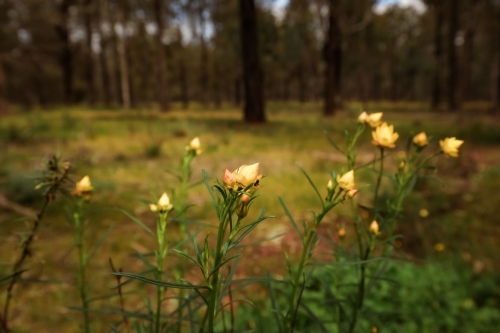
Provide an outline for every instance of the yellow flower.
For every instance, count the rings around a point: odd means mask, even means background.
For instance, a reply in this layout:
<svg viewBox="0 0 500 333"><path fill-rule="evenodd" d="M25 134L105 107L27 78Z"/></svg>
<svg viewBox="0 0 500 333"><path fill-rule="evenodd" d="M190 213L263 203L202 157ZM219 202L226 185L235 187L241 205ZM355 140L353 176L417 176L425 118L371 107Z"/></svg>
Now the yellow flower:
<svg viewBox="0 0 500 333"><path fill-rule="evenodd" d="M263 176L258 174L259 162L251 165L243 165L241 166L233 172L226 169L222 180L228 189L232 189L245 188L253 184L253 187L257 188L259 184L259 181Z"/></svg>
<svg viewBox="0 0 500 333"><path fill-rule="evenodd" d="M194 151L196 154L197 155L201 154L202 150L201 149L201 145L200 141L198 137L196 137L192 140L191 140L188 146L186 146L186 150L189 151Z"/></svg>
<svg viewBox="0 0 500 333"><path fill-rule="evenodd" d="M342 190L347 191L353 190L355 186L354 179L354 173L353 169L342 176L338 175L337 174L336 180L339 186Z"/></svg>
<svg viewBox="0 0 500 333"><path fill-rule="evenodd" d="M345 228L342 228L338 230L338 235L340 239L341 239L345 238L346 234L346 232Z"/></svg>
<svg viewBox="0 0 500 333"><path fill-rule="evenodd" d="M89 176L84 176L78 183L77 181L75 188L73 192L74 195L79 196L83 194L88 194L93 191L93 186L92 188L91 182Z"/></svg>
<svg viewBox="0 0 500 333"><path fill-rule="evenodd" d="M170 202L170 200L167 194L163 192L163 194L158 201L157 205L153 204L149 205L151 211L156 212L167 212L171 210L172 210L173 206Z"/></svg>
<svg viewBox="0 0 500 333"><path fill-rule="evenodd" d="M380 112L378 113L374 113L367 116L366 123L368 124L373 128L374 128L380 125L383 114L384 113Z"/></svg>
<svg viewBox="0 0 500 333"><path fill-rule="evenodd" d="M263 175L258 175L259 163L254 163L256 164L248 165L243 165L241 166L233 172L233 174L235 178L237 183L238 183L244 186L242 187L247 187L252 184L254 184L263 177L261 176Z"/></svg>
<svg viewBox="0 0 500 333"><path fill-rule="evenodd" d="M363 124L367 124L374 128L378 126L381 122L381 119L383 115L384 114L380 112L378 113L368 114L368 113L364 111L358 117L358 122Z"/></svg>
<svg viewBox="0 0 500 333"><path fill-rule="evenodd" d="M462 140L458 140L454 137L450 137L452 138L444 138L446 139L440 141L441 150L447 155L453 157L458 157L458 151L459 147L465 142Z"/></svg>
<svg viewBox="0 0 500 333"><path fill-rule="evenodd" d="M349 198L353 198L358 192L358 190L356 189L351 189L353 190L349 190L347 193L347 197Z"/></svg>
<svg viewBox="0 0 500 333"><path fill-rule="evenodd" d="M379 226L377 221L375 220L373 220L370 225L369 228L369 230L372 234L377 235L379 234Z"/></svg>
<svg viewBox="0 0 500 333"><path fill-rule="evenodd" d="M429 211L426 209L422 209L419 211L419 215L423 218L427 217L429 215Z"/></svg>
<svg viewBox="0 0 500 333"><path fill-rule="evenodd" d="M413 137L413 142L416 146L421 147L425 147L427 144L428 146L428 140L425 132L421 132Z"/></svg>
<svg viewBox="0 0 500 333"><path fill-rule="evenodd" d="M363 111L359 116L358 118L358 122L364 124L367 122L368 116L367 112Z"/></svg>
<svg viewBox="0 0 500 333"><path fill-rule="evenodd" d="M327 188L330 192L334 187L332 180L330 179L327 184Z"/></svg>
<svg viewBox="0 0 500 333"><path fill-rule="evenodd" d="M398 133L394 132L394 128L393 125L387 125L387 123L383 123L375 129L372 133L373 140L372 143L377 146L383 148L394 148L399 135Z"/></svg>
<svg viewBox="0 0 500 333"><path fill-rule="evenodd" d="M446 246L442 243L436 243L434 247L437 252L441 252L444 251L445 247Z"/></svg>

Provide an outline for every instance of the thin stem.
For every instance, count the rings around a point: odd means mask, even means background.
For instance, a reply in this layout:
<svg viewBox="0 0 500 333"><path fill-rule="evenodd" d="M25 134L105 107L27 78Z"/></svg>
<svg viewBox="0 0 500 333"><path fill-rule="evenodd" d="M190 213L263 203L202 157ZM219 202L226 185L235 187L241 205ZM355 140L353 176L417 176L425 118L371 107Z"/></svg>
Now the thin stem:
<svg viewBox="0 0 500 333"><path fill-rule="evenodd" d="M376 209L376 207L378 198L378 194L383 174L383 170L384 154L384 149L382 146L380 149L380 156L381 154L380 163L380 167L379 174L377 180L376 186L374 192L374 202L373 204Z"/></svg>
<svg viewBox="0 0 500 333"><path fill-rule="evenodd" d="M84 332L89 333L90 331L90 321L88 309L88 299L86 287L86 257L84 245L84 224L81 220L82 211L83 199L79 198L78 200L76 212L74 214L74 219L76 227L76 240L75 240L78 251L79 268L78 275L78 281L77 281L81 299L83 309L84 321Z"/></svg>
<svg viewBox="0 0 500 333"><path fill-rule="evenodd" d="M163 264L166 254L166 250L168 245L166 240L166 236L167 212L159 212L159 219L157 229L158 246L157 261L157 279L161 281L162 274L164 269ZM156 308L155 329L155 333L161 333L161 308L163 297L162 297L166 289L166 288L161 286L157 286L157 304Z"/></svg>

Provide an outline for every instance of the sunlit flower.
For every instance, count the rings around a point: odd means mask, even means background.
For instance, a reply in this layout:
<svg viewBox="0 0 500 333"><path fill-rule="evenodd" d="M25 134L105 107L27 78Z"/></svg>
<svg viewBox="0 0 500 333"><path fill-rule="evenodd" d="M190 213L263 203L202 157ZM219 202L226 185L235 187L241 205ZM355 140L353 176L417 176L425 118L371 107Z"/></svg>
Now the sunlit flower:
<svg viewBox="0 0 500 333"><path fill-rule="evenodd" d="M352 170L341 176L339 175L336 176L336 180L339 186L342 190L347 191L353 190L355 186L354 179L354 171Z"/></svg>
<svg viewBox="0 0 500 333"><path fill-rule="evenodd" d="M191 140L188 146L186 146L186 150L189 151L193 151L198 155L202 153L200 140L198 139L200 138L196 137L192 140Z"/></svg>
<svg viewBox="0 0 500 333"><path fill-rule="evenodd" d="M462 140L458 140L454 137L450 137L452 138L444 138L446 139L440 141L441 150L447 155L453 157L458 157L458 151L459 147L465 142Z"/></svg>
<svg viewBox="0 0 500 333"><path fill-rule="evenodd" d="M78 183L77 181L75 188L73 192L74 195L79 196L83 194L90 194L93 190L89 176L84 176Z"/></svg>
<svg viewBox="0 0 500 333"><path fill-rule="evenodd" d="M373 220L370 225L369 228L369 230L372 234L377 235L379 234L379 225L377 221L375 220Z"/></svg>
<svg viewBox="0 0 500 333"><path fill-rule="evenodd" d="M427 136L425 132L421 132L413 137L413 140L412 140L415 145L419 147L425 147L427 144L428 146L428 141Z"/></svg>
<svg viewBox="0 0 500 333"><path fill-rule="evenodd" d="M172 210L173 206L170 202L170 200L167 194L163 192L163 194L158 201L159 202L155 205L156 204L150 204L149 206L151 211L156 212L167 212L171 210Z"/></svg>
<svg viewBox="0 0 500 333"><path fill-rule="evenodd" d="M263 177L262 176L258 174L259 164L258 162L254 164L250 165L243 165L241 166L233 172L233 174L235 178L237 183L238 183L244 186L242 187L247 187L252 184L254 184Z"/></svg>
<svg viewBox="0 0 500 333"><path fill-rule="evenodd" d="M383 123L375 129L372 133L373 140L372 143L377 146L383 148L394 148L399 135L398 133L394 132L394 128L393 125L387 125L387 123Z"/></svg>
<svg viewBox="0 0 500 333"><path fill-rule="evenodd" d="M258 174L259 162L251 165L243 165L241 166L233 172L226 169L222 180L226 187L229 189L247 188L249 186L253 184L253 187L257 188L259 184L259 181L263 176Z"/></svg>
<svg viewBox="0 0 500 333"><path fill-rule="evenodd" d="M380 125L383 114L384 113L380 112L378 113L373 113L367 116L366 123L370 125L373 129L374 128Z"/></svg>
<svg viewBox="0 0 500 333"><path fill-rule="evenodd" d="M367 122L368 116L367 112L365 111L364 111L359 115L358 120L358 122L364 124Z"/></svg>

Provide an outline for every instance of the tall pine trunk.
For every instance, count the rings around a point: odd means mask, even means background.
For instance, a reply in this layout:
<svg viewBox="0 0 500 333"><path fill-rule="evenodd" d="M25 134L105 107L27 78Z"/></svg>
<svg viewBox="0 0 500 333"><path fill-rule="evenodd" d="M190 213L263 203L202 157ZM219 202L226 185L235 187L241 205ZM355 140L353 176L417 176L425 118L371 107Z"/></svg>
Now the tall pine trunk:
<svg viewBox="0 0 500 333"><path fill-rule="evenodd" d="M266 122L263 87L263 74L261 66L258 47L257 22L255 0L239 0L240 4L240 21L243 71L244 89L245 93L244 112L244 121L250 123L262 123Z"/></svg>
<svg viewBox="0 0 500 333"><path fill-rule="evenodd" d="M117 8L118 22L122 27L121 34L118 34L117 39L117 51L119 60L120 76L121 95L123 108L126 110L130 109L131 105L131 97L129 81L129 71L126 50L125 20L125 11L123 7L123 3L119 1L117 3Z"/></svg>
<svg viewBox="0 0 500 333"><path fill-rule="evenodd" d="M162 0L154 0L154 11L155 19L157 27L157 32L155 36L156 51L157 63L157 68L158 100L160 108L160 111L168 111L169 107L168 96L167 70L166 57L163 41L162 43L162 35L164 31L163 11Z"/></svg>
<svg viewBox="0 0 500 333"><path fill-rule="evenodd" d="M458 111L460 107L459 104L459 80L457 64L457 53L455 43L455 39L458 28L458 4L459 0L448 0L448 46L448 67L447 90L448 111Z"/></svg>
<svg viewBox="0 0 500 333"><path fill-rule="evenodd" d="M441 102L441 74L442 52L442 32L444 17L444 12L442 4L440 1L435 1L434 8L435 19L434 34L434 60L435 64L433 81L432 84L432 89L431 110L438 110L439 106Z"/></svg>
<svg viewBox="0 0 500 333"><path fill-rule="evenodd" d="M69 14L70 0L63 0L58 6L59 18L59 22L55 25L55 29L60 41L61 48L58 60L63 76L63 97L65 105L71 105L73 102L73 56L71 48L68 27Z"/></svg>
<svg viewBox="0 0 500 333"><path fill-rule="evenodd" d="M0 54L0 114L3 114L7 112L8 106L7 83L7 81L5 71L3 65L3 60L1 52Z"/></svg>
<svg viewBox="0 0 500 333"><path fill-rule="evenodd" d="M92 0L85 0L84 7L84 23L86 35L85 42L86 49L85 52L85 77L87 92L86 100L89 105L94 106L96 98L95 97L94 74L92 43L92 17L93 11L92 4Z"/></svg>
<svg viewBox="0 0 500 333"><path fill-rule="evenodd" d="M338 4L337 0L329 0L329 21L324 48L324 59L325 63L324 82L324 108L323 112L324 116L332 116L336 113L340 100L339 89L340 91L340 77L341 57L340 59L341 47L340 41L341 35L340 28L338 22Z"/></svg>

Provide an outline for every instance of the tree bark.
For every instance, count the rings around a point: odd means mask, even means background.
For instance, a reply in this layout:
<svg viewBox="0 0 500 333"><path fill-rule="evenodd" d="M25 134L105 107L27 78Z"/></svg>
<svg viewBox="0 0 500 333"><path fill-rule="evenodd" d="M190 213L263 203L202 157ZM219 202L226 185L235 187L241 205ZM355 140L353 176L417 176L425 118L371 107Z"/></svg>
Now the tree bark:
<svg viewBox="0 0 500 333"><path fill-rule="evenodd" d="M248 123L262 123L266 122L263 87L263 72L261 66L258 48L257 22L255 0L239 0L240 6L240 23L242 52L243 74L245 95L244 110L244 120Z"/></svg>
<svg viewBox="0 0 500 333"><path fill-rule="evenodd" d="M438 110L441 99L441 74L442 52L442 29L444 18L444 13L442 3L439 1L435 1L434 6L435 21L434 32L434 56L435 64L434 75L432 85L432 90L431 109L435 111Z"/></svg>
<svg viewBox="0 0 500 333"><path fill-rule="evenodd" d="M155 36L157 63L158 100L160 108L162 112L168 111L169 107L168 94L167 71L166 56L163 42L162 41L162 36L164 31L163 10L163 0L154 0L154 11L155 19L157 27L157 32Z"/></svg>
<svg viewBox="0 0 500 333"><path fill-rule="evenodd" d="M3 60L1 52L0 55L0 114L5 114L8 110L8 104L7 85L7 81L4 68L3 65Z"/></svg>
<svg viewBox="0 0 500 333"><path fill-rule="evenodd" d="M120 71L120 76L122 104L124 109L126 110L130 109L131 105L131 100L129 80L129 71L126 50L125 20L125 16L123 4L119 2L117 4L117 9L118 21L121 25L122 29L121 33L117 35L117 49L119 61Z"/></svg>
<svg viewBox="0 0 500 333"><path fill-rule="evenodd" d="M457 63L457 53L455 43L455 38L458 28L458 4L459 0L448 0L448 79L448 89L447 93L448 111L458 111L460 107L459 104L459 81Z"/></svg>
<svg viewBox="0 0 500 333"><path fill-rule="evenodd" d="M92 106L95 105L95 95L94 74L92 42L92 17L93 11L92 4L92 0L85 0L84 5L84 23L86 35L85 42L86 47L85 54L85 77L87 89L87 103Z"/></svg>
<svg viewBox="0 0 500 333"><path fill-rule="evenodd" d="M329 0L329 23L325 41L324 50L325 71L324 74L324 105L323 116L333 116L336 112L339 101L339 96L338 91L340 87L336 84L340 84L340 71L341 61L340 57L341 49L340 39L341 35L340 28L338 22L338 4L337 0Z"/></svg>
<svg viewBox="0 0 500 333"><path fill-rule="evenodd" d="M73 102L73 70L72 66L73 62L73 56L71 48L68 29L69 9L71 2L70 0L64 0L58 5L59 17L59 22L54 26L61 43L61 51L58 59L63 75L63 97L65 105L71 105Z"/></svg>

